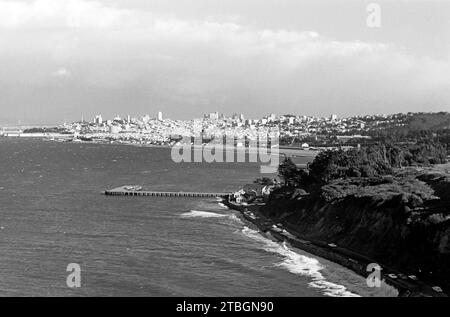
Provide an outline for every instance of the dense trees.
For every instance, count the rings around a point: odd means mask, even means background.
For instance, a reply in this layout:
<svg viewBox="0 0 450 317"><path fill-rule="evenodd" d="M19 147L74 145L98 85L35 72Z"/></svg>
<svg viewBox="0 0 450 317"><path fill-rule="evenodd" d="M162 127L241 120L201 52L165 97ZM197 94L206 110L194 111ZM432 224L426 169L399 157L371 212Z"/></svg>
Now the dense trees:
<svg viewBox="0 0 450 317"><path fill-rule="evenodd" d="M313 162L309 165L308 169L313 181L317 183L327 183L334 179L349 177L373 177L388 174L392 171L387 158L387 149L383 146L369 146L371 147L355 148L347 151L339 150L330 150L320 153Z"/></svg>
<svg viewBox="0 0 450 317"><path fill-rule="evenodd" d="M278 170L280 178L284 181L284 186L291 186L296 187L300 185L302 181L301 178L301 169L296 166L289 158L285 157L283 161L279 166Z"/></svg>
<svg viewBox="0 0 450 317"><path fill-rule="evenodd" d="M392 174L392 169L409 166L437 164L446 162L446 152L445 147L441 144L431 141L415 144L404 144L382 143L365 147L354 148L347 151L341 150L329 150L319 153L312 163L308 165L307 169L298 168L288 157L279 165L279 175L284 181L285 186L310 188L312 186L320 186L326 184L332 180L350 177L361 177L372 178Z"/></svg>

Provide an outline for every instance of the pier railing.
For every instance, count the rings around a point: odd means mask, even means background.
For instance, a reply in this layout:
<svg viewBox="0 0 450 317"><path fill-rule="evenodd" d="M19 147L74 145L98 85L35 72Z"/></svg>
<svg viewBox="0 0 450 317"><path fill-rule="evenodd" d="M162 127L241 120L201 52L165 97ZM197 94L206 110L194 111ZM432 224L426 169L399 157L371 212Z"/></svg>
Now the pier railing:
<svg viewBox="0 0 450 317"><path fill-rule="evenodd" d="M230 193L218 192L185 192L181 191L177 192L165 191L158 191L136 190L127 190L124 186L104 191L104 194L110 196L141 196L164 197L220 197L228 195Z"/></svg>

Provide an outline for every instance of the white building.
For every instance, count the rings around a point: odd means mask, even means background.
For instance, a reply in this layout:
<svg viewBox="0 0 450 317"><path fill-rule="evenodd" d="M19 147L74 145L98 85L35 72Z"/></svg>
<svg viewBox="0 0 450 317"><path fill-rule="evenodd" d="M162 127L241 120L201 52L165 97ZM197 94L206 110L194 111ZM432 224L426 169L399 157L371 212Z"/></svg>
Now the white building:
<svg viewBox="0 0 450 317"><path fill-rule="evenodd" d="M101 124L103 123L102 116L100 115L96 115L94 118L94 123L97 124Z"/></svg>
<svg viewBox="0 0 450 317"><path fill-rule="evenodd" d="M218 112L214 112L209 114L209 119L214 120L218 120L219 118L219 114Z"/></svg>
<svg viewBox="0 0 450 317"><path fill-rule="evenodd" d="M142 120L144 124L148 124L149 123L151 119L149 115L147 113L142 119Z"/></svg>
<svg viewBox="0 0 450 317"><path fill-rule="evenodd" d="M118 134L121 130L121 127L120 127L116 125L112 125L111 127L110 125L110 133L114 134Z"/></svg>

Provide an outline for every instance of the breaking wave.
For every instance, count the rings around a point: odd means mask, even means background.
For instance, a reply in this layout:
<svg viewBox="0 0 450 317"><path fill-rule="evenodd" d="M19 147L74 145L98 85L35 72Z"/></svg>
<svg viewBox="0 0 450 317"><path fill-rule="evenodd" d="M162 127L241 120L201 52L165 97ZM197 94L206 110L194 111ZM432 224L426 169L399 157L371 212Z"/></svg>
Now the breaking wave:
<svg viewBox="0 0 450 317"><path fill-rule="evenodd" d="M239 219L236 215L232 213L224 214L213 212L207 211L193 210L188 211L190 212L186 212L180 215L183 217L188 218L228 218L239 222L242 223L241 219Z"/></svg>
<svg viewBox="0 0 450 317"><path fill-rule="evenodd" d="M308 285L311 287L321 289L324 294L328 296L339 297L358 297L360 296L347 290L346 287L327 281L320 271L324 268L317 259L308 257L297 253L291 250L286 243L280 244L262 236L258 231L245 227L241 232L248 237L263 244L263 249L268 252L277 254L282 256L283 260L279 263L275 264L275 266L281 267L294 274L311 277L312 281Z"/></svg>
<svg viewBox="0 0 450 317"><path fill-rule="evenodd" d="M228 207L224 204L220 202L218 204L221 208L225 209L229 209L229 207Z"/></svg>
<svg viewBox="0 0 450 317"><path fill-rule="evenodd" d="M188 212L186 212L181 215L183 217L192 217L211 218L217 218L225 217L229 216L225 214L221 214L213 212L203 211L195 210L191 210Z"/></svg>

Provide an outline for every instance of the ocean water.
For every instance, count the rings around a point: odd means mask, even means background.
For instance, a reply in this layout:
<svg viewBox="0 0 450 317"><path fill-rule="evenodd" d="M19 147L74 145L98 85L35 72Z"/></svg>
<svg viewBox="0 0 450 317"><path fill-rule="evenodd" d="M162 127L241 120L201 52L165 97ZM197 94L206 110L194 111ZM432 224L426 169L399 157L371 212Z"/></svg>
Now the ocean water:
<svg viewBox="0 0 450 317"><path fill-rule="evenodd" d="M0 138L0 296L335 296L395 296L395 291L385 286L379 289L368 288L364 278L340 266L284 244L274 242L258 233L234 211L228 209L212 198L112 197L100 194L103 190L127 184L139 184L153 190L216 191L231 191L260 176L259 165L251 163L227 163L215 164L187 163L177 164L171 161L169 149L112 145L61 143L33 140ZM81 287L73 290L66 285L68 263L78 263L81 268Z"/></svg>

